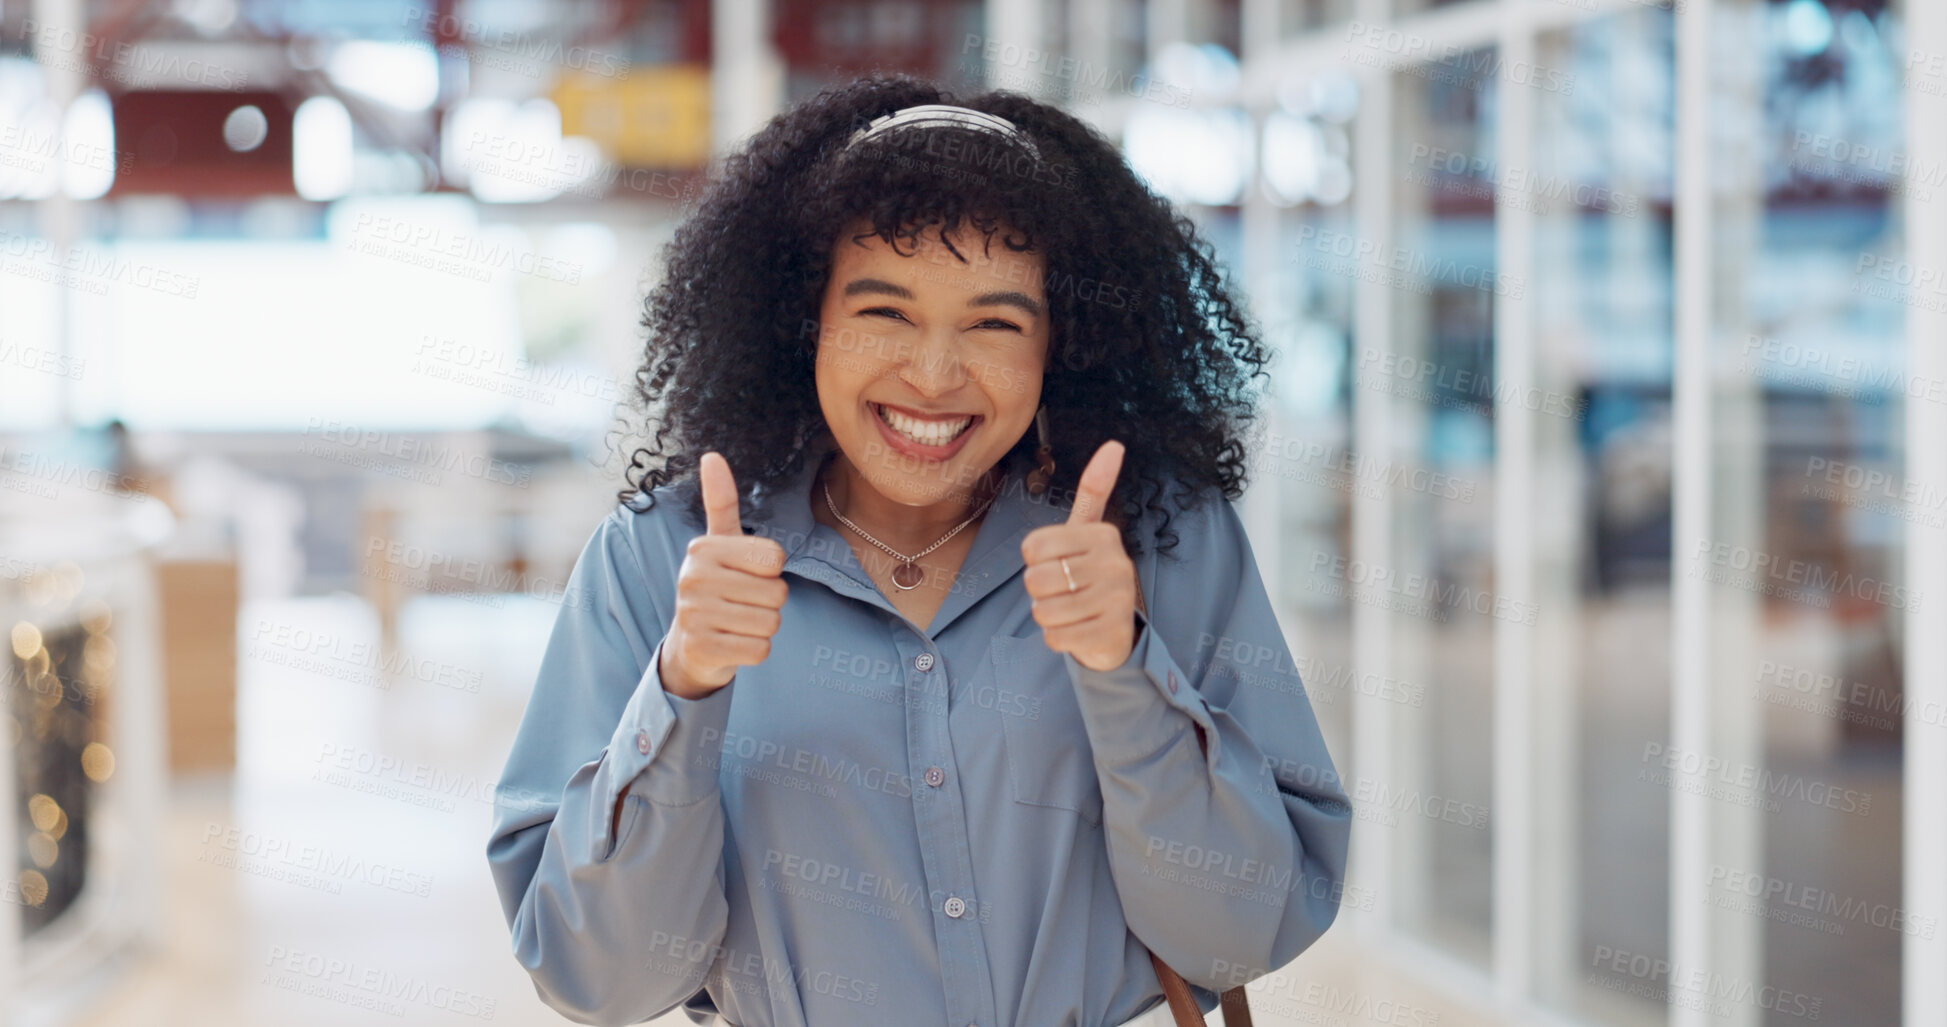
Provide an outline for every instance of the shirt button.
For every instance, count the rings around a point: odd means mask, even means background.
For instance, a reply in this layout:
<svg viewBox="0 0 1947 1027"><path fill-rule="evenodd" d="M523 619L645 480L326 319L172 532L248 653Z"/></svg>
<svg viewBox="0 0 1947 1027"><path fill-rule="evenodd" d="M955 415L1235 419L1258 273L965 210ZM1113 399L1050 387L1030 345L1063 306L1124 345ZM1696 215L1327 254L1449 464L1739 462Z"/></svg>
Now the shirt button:
<svg viewBox="0 0 1947 1027"><path fill-rule="evenodd" d="M944 911L950 918L960 918L965 911L966 904L961 898L954 896L947 899L944 904Z"/></svg>
<svg viewBox="0 0 1947 1027"><path fill-rule="evenodd" d="M640 754L646 755L650 753L651 747L650 737L646 730L637 732L636 741L636 746Z"/></svg>
<svg viewBox="0 0 1947 1027"><path fill-rule="evenodd" d="M934 656L929 652L922 652L915 657L914 665L917 670L922 672L929 671L934 664Z"/></svg>
<svg viewBox="0 0 1947 1027"><path fill-rule="evenodd" d="M928 786L938 787L943 783L945 775L943 769L937 766L927 768L924 778Z"/></svg>
<svg viewBox="0 0 1947 1027"><path fill-rule="evenodd" d="M1171 694L1175 694L1178 687L1178 681L1177 676L1172 670L1168 677L1168 688Z"/></svg>

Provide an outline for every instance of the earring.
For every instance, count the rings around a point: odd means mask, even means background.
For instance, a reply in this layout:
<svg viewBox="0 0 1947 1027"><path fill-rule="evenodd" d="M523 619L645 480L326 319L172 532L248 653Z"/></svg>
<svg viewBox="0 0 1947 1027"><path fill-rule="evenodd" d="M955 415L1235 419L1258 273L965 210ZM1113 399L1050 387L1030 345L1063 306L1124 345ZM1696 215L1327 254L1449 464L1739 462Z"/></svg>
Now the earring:
<svg viewBox="0 0 1947 1027"><path fill-rule="evenodd" d="M1050 483L1055 467L1048 431L1045 405L1038 408L1035 420L1039 441L1036 457L1038 466L1026 475L1026 489L1032 494L1039 495L1045 491Z"/></svg>

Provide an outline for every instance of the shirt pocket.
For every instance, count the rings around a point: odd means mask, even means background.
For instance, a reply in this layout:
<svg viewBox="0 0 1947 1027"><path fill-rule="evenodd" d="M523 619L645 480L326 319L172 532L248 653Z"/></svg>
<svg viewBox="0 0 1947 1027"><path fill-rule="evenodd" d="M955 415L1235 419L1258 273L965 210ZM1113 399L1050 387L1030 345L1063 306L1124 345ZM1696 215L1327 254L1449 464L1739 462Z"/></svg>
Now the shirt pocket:
<svg viewBox="0 0 1947 1027"><path fill-rule="evenodd" d="M1101 823L1102 797L1085 725L1062 655L1049 650L1038 634L1027 638L1004 636L994 638L989 647L989 665L971 697L976 704L991 710L1000 719L1010 788L1016 803L1072 810L1091 824Z"/></svg>

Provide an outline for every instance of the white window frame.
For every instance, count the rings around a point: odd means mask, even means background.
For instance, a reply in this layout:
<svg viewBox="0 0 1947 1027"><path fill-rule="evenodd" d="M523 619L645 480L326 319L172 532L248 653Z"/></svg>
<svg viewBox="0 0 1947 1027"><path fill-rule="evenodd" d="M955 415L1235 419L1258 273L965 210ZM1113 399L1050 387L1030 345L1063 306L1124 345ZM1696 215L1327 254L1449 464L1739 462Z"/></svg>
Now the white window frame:
<svg viewBox="0 0 1947 1027"><path fill-rule="evenodd" d="M1731 646L1712 631L1714 600L1706 580L1679 573L1684 554L1714 535L1713 428L1720 384L1713 381L1713 165L1710 121L1712 17L1721 0L1683 0L1677 5L1675 206L1673 395L1675 428L1673 507L1671 745L1716 753L1751 746L1753 725L1739 717L1715 665ZM1399 970L1513 1023L1578 1023L1541 1002L1543 951L1567 936L1565 904L1537 900L1536 881L1571 881L1575 851L1545 825L1560 797L1538 786L1562 750L1537 751L1535 739L1550 712L1538 707L1533 629L1502 621L1495 635L1493 972L1487 975L1399 931L1393 895L1405 855L1386 831L1356 832L1350 875L1371 888L1375 909L1350 923L1374 954L1393 954ZM1947 734L1936 721L1947 706L1947 640L1932 602L1906 606L1903 907L1914 916L1947 915ZM1704 900L1712 864L1753 865L1761 844L1748 829L1712 829L1726 815L1702 793L1672 789L1669 918L1672 961L1693 971L1762 980L1755 921L1713 917ZM1342 60L1346 22L1292 35L1278 31L1280 0L1243 0L1242 105L1261 123L1289 69L1337 69L1359 80L1362 101L1354 136L1355 167L1361 183L1391 183L1395 177L1393 73L1412 62L1356 64ZM1400 29L1427 41L1434 53L1497 45L1506 60L1533 59L1540 32L1643 8L1634 0L1593 0L1586 8L1547 0L1482 0L1394 17L1392 0L1356 0L1354 21ZM1537 595L1533 513L1538 489L1535 414L1497 389L1494 536L1497 589L1516 596ZM1947 931L1929 938L1903 934L1903 1021L1910 1027L1947 1022ZM1353 695L1349 775L1390 779L1400 757L1392 706L1376 697ZM1947 404L1906 403L1906 478L1925 487L1947 487ZM1909 89L1906 96L1908 171L1947 166L1947 96ZM1497 380L1523 385L1536 379L1538 352L1527 305L1502 303L1495 314ZM1947 268L1947 205L1926 200L1927 189L1907 189L1907 259L1918 267ZM1905 574L1909 590L1931 599L1947 591L1947 528L1908 523ZM1395 504L1388 492L1356 490L1352 502L1352 556L1371 565L1386 565ZM1947 312L1915 306L1907 314L1907 366L1912 376L1947 380ZM1501 167L1532 167L1533 99L1527 90L1502 90L1496 148ZM1534 216L1517 203L1496 209L1497 269L1533 281ZM1356 603L1351 610L1355 671L1388 675L1393 637L1387 612ZM1383 282L1356 284L1353 333L1358 345L1392 350L1394 298ZM1357 452L1391 453L1394 445L1386 392L1354 387L1352 421ZM1901 6L1910 52L1947 54L1947 4L1907 0ZM1364 238L1393 238L1390 187L1355 191L1354 220ZM1275 490L1252 490L1244 500L1253 524L1276 525ZM1672 1000L1668 1009L1670 1027L1721 1027L1721 1020ZM1270 272L1249 263L1278 257L1247 231L1245 275L1262 281ZM1267 208L1253 198L1245 214L1263 216Z"/></svg>

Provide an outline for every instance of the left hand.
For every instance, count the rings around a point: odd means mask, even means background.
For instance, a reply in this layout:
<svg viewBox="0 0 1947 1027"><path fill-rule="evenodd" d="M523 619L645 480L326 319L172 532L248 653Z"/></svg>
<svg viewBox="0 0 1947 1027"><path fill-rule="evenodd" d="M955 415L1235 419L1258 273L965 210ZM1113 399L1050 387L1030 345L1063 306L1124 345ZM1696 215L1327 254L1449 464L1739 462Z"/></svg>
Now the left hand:
<svg viewBox="0 0 1947 1027"><path fill-rule="evenodd" d="M1033 601L1032 613L1050 650L1071 654L1078 663L1093 670L1107 671L1126 663L1134 647L1137 580L1135 567L1122 545L1120 529L1101 518L1120 470L1125 447L1113 439L1100 446L1079 478L1075 502L1066 523L1046 525L1029 532L1021 542L1025 566L1023 582Z"/></svg>

